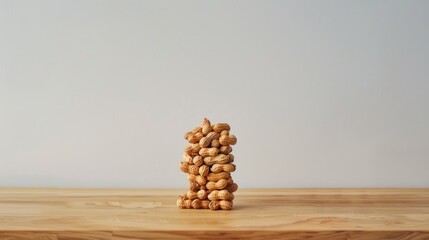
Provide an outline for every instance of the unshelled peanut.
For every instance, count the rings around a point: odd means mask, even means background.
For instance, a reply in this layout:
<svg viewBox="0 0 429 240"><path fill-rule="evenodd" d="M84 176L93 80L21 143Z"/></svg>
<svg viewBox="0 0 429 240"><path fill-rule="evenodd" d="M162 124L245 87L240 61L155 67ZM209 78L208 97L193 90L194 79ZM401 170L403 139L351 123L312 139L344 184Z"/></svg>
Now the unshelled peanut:
<svg viewBox="0 0 429 240"><path fill-rule="evenodd" d="M230 128L229 124L225 123L217 123L219 124L215 124L213 127L214 132L220 133L221 132L224 130L230 130Z"/></svg>
<svg viewBox="0 0 429 240"><path fill-rule="evenodd" d="M201 148L199 151L199 155L203 157L211 156L212 157L217 156L219 153L219 149L217 148Z"/></svg>
<svg viewBox="0 0 429 240"><path fill-rule="evenodd" d="M206 187L209 190L216 190L225 189L228 185L228 180L225 179L221 179L217 181L216 182L212 181L207 182Z"/></svg>
<svg viewBox="0 0 429 240"><path fill-rule="evenodd" d="M202 133L205 137L208 133L212 132L210 131L212 130L210 121L206 118L204 118L202 125Z"/></svg>
<svg viewBox="0 0 429 240"><path fill-rule="evenodd" d="M231 172L235 171L236 166L233 164L213 164L210 169L211 172L214 173L218 173L223 171L226 172Z"/></svg>
<svg viewBox="0 0 429 240"><path fill-rule="evenodd" d="M214 157L205 157L204 159L204 163L210 166L217 163L218 164L223 164L228 163L230 162L230 158L229 155L221 154L218 155Z"/></svg>

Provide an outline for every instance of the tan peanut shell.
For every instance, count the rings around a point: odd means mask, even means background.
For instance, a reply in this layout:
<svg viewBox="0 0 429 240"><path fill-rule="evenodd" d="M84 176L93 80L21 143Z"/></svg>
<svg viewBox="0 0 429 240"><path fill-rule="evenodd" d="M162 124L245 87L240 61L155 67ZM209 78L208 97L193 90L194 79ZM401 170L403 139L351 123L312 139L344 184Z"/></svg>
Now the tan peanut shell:
<svg viewBox="0 0 429 240"><path fill-rule="evenodd" d="M212 130L210 121L206 118L203 119L202 128L202 133L205 137L208 133L212 132L210 131Z"/></svg>
<svg viewBox="0 0 429 240"><path fill-rule="evenodd" d="M235 145L237 141L237 139L235 135L230 135L228 139L229 143L229 145Z"/></svg>
<svg viewBox="0 0 429 240"><path fill-rule="evenodd" d="M207 177L207 180L210 181L217 181L221 179L228 179L230 178L230 174L227 172L221 172L219 173L209 173Z"/></svg>
<svg viewBox="0 0 429 240"><path fill-rule="evenodd" d="M231 201L230 201L223 200L219 201L219 207L223 210L231 210L233 205L233 202Z"/></svg>
<svg viewBox="0 0 429 240"><path fill-rule="evenodd" d="M212 181L207 182L206 187L209 190L218 190L226 188L228 184L228 181L225 179L221 179L217 181L216 182Z"/></svg>
<svg viewBox="0 0 429 240"><path fill-rule="evenodd" d="M204 148L209 147L212 141L214 140L218 140L220 136L220 134L215 132L211 132L207 134L208 135L200 139L199 144L202 148Z"/></svg>
<svg viewBox="0 0 429 240"><path fill-rule="evenodd" d="M219 139L220 144L224 146L235 145L237 141L237 137L236 139L235 135L222 135Z"/></svg>
<svg viewBox="0 0 429 240"><path fill-rule="evenodd" d="M206 185L207 181L208 180L204 177L200 175L197 175L195 179L196 182L201 186L202 186Z"/></svg>
<svg viewBox="0 0 429 240"><path fill-rule="evenodd" d="M222 135L219 139L219 143L224 146L230 145L229 144L229 136L225 135Z"/></svg>
<svg viewBox="0 0 429 240"><path fill-rule="evenodd" d="M192 155L191 157L188 153L184 152L186 153L183 153L182 158L183 161L188 163L189 164L193 164L192 159Z"/></svg>
<svg viewBox="0 0 429 240"><path fill-rule="evenodd" d="M214 190L208 195L208 199L213 201L214 200L227 200L232 201L234 199L234 195L226 190Z"/></svg>
<svg viewBox="0 0 429 240"><path fill-rule="evenodd" d="M195 134L199 132L202 132L202 127L196 127L191 131L194 135Z"/></svg>
<svg viewBox="0 0 429 240"><path fill-rule="evenodd" d="M212 210L218 210L220 207L219 201L211 201L209 204L209 209Z"/></svg>
<svg viewBox="0 0 429 240"><path fill-rule="evenodd" d="M213 173L218 173L223 171L226 172L231 172L235 171L236 166L233 164L213 164L210 170Z"/></svg>
<svg viewBox="0 0 429 240"><path fill-rule="evenodd" d="M188 174L188 176L187 176L189 181L191 182L195 182L196 180L196 175L192 174Z"/></svg>
<svg viewBox="0 0 429 240"><path fill-rule="evenodd" d="M187 139L189 143L197 143L201 140L200 139L204 137L204 135L200 132L198 132L194 134L192 133L189 134L186 139Z"/></svg>
<svg viewBox="0 0 429 240"><path fill-rule="evenodd" d="M194 134L190 131L188 132L186 132L184 136L185 139L188 140L188 137L192 134Z"/></svg>
<svg viewBox="0 0 429 240"><path fill-rule="evenodd" d="M188 168L188 173L193 174L199 174L199 167L195 165L189 165Z"/></svg>
<svg viewBox="0 0 429 240"><path fill-rule="evenodd" d="M219 149L217 148L201 148L199 151L199 155L203 157L211 156L213 157L218 155L219 151Z"/></svg>
<svg viewBox="0 0 429 240"><path fill-rule="evenodd" d="M224 130L230 130L230 128L229 124L225 123L217 123L219 124L215 124L213 127L214 132L220 133L221 132Z"/></svg>
<svg viewBox="0 0 429 240"><path fill-rule="evenodd" d="M238 187L239 186L235 183L230 184L232 185L227 186L226 190L232 193L236 191L237 191Z"/></svg>
<svg viewBox="0 0 429 240"><path fill-rule="evenodd" d="M189 190L194 191L198 191L201 187L199 184L193 181L189 181Z"/></svg>
<svg viewBox="0 0 429 240"><path fill-rule="evenodd" d="M186 162L182 161L180 164L180 170L183 172L188 173L189 169L188 170L189 164Z"/></svg>
<svg viewBox="0 0 429 240"><path fill-rule="evenodd" d="M210 167L206 165L203 165L199 167L199 174L204 177L206 177L209 173Z"/></svg>
<svg viewBox="0 0 429 240"><path fill-rule="evenodd" d="M198 153L200 151L201 147L199 144L200 143L195 143L193 144L192 144L188 147L189 149L189 152L192 153ZM184 150L187 152L188 152L188 151Z"/></svg>
<svg viewBox="0 0 429 240"><path fill-rule="evenodd" d="M209 205L210 201L208 200L201 200L201 205L202 207L200 208L207 209L209 208Z"/></svg>
<svg viewBox="0 0 429 240"><path fill-rule="evenodd" d="M209 209L212 210L220 210L218 209L227 210L231 210L233 205L232 202L233 201L220 200L222 201L211 201L209 204Z"/></svg>
<svg viewBox="0 0 429 240"><path fill-rule="evenodd" d="M192 199L190 200L198 198L197 192L189 190L186 195L187 199Z"/></svg>
<svg viewBox="0 0 429 240"><path fill-rule="evenodd" d="M218 164L223 164L228 163L230 162L230 158L229 155L221 154L218 155L214 157L206 157L204 158L204 162L206 165L210 165L210 166L217 163Z"/></svg>
<svg viewBox="0 0 429 240"><path fill-rule="evenodd" d="M201 200L199 199L194 199L191 203L192 208L197 209L203 208L202 207Z"/></svg>
<svg viewBox="0 0 429 240"><path fill-rule="evenodd" d="M197 166L198 167L200 167L204 162L203 157L202 157L199 155L198 155L194 157L193 160L193 164Z"/></svg>
<svg viewBox="0 0 429 240"><path fill-rule="evenodd" d="M213 141L212 139L211 146L211 147L218 148L221 146L219 140L215 139Z"/></svg>
<svg viewBox="0 0 429 240"><path fill-rule="evenodd" d="M222 146L219 148L219 152L225 154L230 154L228 153L232 152L232 147L230 146Z"/></svg>
<svg viewBox="0 0 429 240"><path fill-rule="evenodd" d="M209 192L205 190L202 189L198 191L197 194L198 198L203 200L204 198L205 200L208 196Z"/></svg>
<svg viewBox="0 0 429 240"><path fill-rule="evenodd" d="M183 201L185 202L184 203L185 207L189 209L192 208L191 204L192 200L188 199L187 199Z"/></svg>

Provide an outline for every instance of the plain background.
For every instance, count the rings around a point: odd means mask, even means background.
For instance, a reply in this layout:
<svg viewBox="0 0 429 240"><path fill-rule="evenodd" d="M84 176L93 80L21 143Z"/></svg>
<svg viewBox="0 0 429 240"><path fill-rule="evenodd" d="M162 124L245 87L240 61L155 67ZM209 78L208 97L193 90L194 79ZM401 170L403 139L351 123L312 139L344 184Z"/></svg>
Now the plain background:
<svg viewBox="0 0 429 240"><path fill-rule="evenodd" d="M239 142L234 148L237 170L232 176L240 187L429 187L429 1L165 1L14 1L0 1L0 187L187 187L187 178L179 169L182 152L186 144L182 134L201 123L203 116L214 122L229 122Z"/></svg>

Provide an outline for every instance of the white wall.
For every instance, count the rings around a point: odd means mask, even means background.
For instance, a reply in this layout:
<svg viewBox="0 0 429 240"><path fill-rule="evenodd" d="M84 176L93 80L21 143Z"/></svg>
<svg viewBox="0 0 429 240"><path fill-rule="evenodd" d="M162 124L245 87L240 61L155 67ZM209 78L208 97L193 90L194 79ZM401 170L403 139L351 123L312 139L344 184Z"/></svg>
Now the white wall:
<svg viewBox="0 0 429 240"><path fill-rule="evenodd" d="M234 178L241 187L429 187L429 1L122 1L12 1L0 1L0 186L85 187L187 187L187 177L177 168L186 142L181 136L207 116L212 122L228 121L239 140L234 150L237 168Z"/></svg>

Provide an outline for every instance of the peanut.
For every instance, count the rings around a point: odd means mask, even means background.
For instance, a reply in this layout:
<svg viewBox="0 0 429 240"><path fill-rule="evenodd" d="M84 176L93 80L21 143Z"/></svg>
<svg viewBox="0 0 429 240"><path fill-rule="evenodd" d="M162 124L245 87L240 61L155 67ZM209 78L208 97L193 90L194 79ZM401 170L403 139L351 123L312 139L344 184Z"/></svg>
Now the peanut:
<svg viewBox="0 0 429 240"><path fill-rule="evenodd" d="M202 177L204 176L198 175L197 175L195 179L196 182L201 186L205 186L207 182L206 178Z"/></svg>
<svg viewBox="0 0 429 240"><path fill-rule="evenodd" d="M219 139L220 144L224 146L235 145L237 141L237 138L233 135L222 135Z"/></svg>
<svg viewBox="0 0 429 240"><path fill-rule="evenodd" d="M197 127L195 128L191 131L187 132L184 136L185 139L192 143L196 143L197 142L201 139L198 139L199 136L201 136L197 133L201 133L202 135L202 127ZM197 141L195 140L197 139L199 140ZM196 141L196 142L193 142L195 141ZM196 135L198 136L195 136Z"/></svg>
<svg viewBox="0 0 429 240"><path fill-rule="evenodd" d="M218 155L219 151L219 149L215 148L201 148L201 150L199 150L199 155L203 157L211 156L213 157Z"/></svg>
<svg viewBox="0 0 429 240"><path fill-rule="evenodd" d="M230 135L228 141L229 141L229 145L235 145L237 143L237 139L235 135Z"/></svg>
<svg viewBox="0 0 429 240"><path fill-rule="evenodd" d="M189 181L189 190L194 191L198 191L200 189L200 185L197 183L193 181Z"/></svg>
<svg viewBox="0 0 429 240"><path fill-rule="evenodd" d="M228 130L224 130L222 131L221 131L220 135L222 136L226 135L227 137L229 135L229 131Z"/></svg>
<svg viewBox="0 0 429 240"><path fill-rule="evenodd" d="M230 130L230 128L229 124L225 123L217 123L219 124L215 124L213 127L214 132L220 133L221 132L224 130Z"/></svg>
<svg viewBox="0 0 429 240"><path fill-rule="evenodd" d="M200 139L199 143L202 148L206 148L206 147L210 146L211 142L214 140L218 140L220 136L219 133L213 132L211 132L207 134L208 135Z"/></svg>
<svg viewBox="0 0 429 240"><path fill-rule="evenodd" d="M221 138L220 136L219 141L221 145L225 146L229 145L229 136L225 135L221 136Z"/></svg>
<svg viewBox="0 0 429 240"><path fill-rule="evenodd" d="M215 139L213 141L212 139L211 146L211 147L218 148L221 146L219 142L219 140Z"/></svg>
<svg viewBox="0 0 429 240"><path fill-rule="evenodd" d="M190 200L198 198L197 192L189 190L186 195L187 199L192 199Z"/></svg>
<svg viewBox="0 0 429 240"><path fill-rule="evenodd" d="M199 167L204 163L204 161L202 157L198 155L194 157L193 160L193 164Z"/></svg>
<svg viewBox="0 0 429 240"><path fill-rule="evenodd" d="M207 182L206 187L209 190L217 190L226 188L228 184L228 180L224 179L221 179L217 181L216 182L212 181Z"/></svg>
<svg viewBox="0 0 429 240"><path fill-rule="evenodd" d="M178 207L182 208L186 208L185 203L184 205L184 200L179 198L176 203Z"/></svg>
<svg viewBox="0 0 429 240"><path fill-rule="evenodd" d="M187 142L193 143L197 143L201 140L200 139L204 137L203 133L199 132L198 132L194 134L192 134L192 133L188 135L186 139L189 141Z"/></svg>
<svg viewBox="0 0 429 240"><path fill-rule="evenodd" d="M196 181L196 177L197 175L192 174L188 174L188 180L191 182L195 182Z"/></svg>
<svg viewBox="0 0 429 240"><path fill-rule="evenodd" d="M186 162L181 162L180 167L181 171L195 175L199 174L199 167L196 165L191 165Z"/></svg>
<svg viewBox="0 0 429 240"><path fill-rule="evenodd" d="M210 201L208 200L201 200L201 205L202 207L200 208L207 209L209 208L209 205Z"/></svg>
<svg viewBox="0 0 429 240"><path fill-rule="evenodd" d="M232 183L231 185L227 186L226 190L230 192L231 193L235 192L236 190L237 192L238 186L236 183Z"/></svg>
<svg viewBox="0 0 429 240"><path fill-rule="evenodd" d="M219 148L219 152L225 154L230 154L228 153L232 152L232 147L230 146L222 146Z"/></svg>
<svg viewBox="0 0 429 240"><path fill-rule="evenodd" d="M188 173L193 174L198 174L199 172L199 167L195 165L189 165L188 168Z"/></svg>
<svg viewBox="0 0 429 240"><path fill-rule="evenodd" d="M188 173L189 169L188 171L189 164L187 162L183 161L180 163L180 170L183 172Z"/></svg>
<svg viewBox="0 0 429 240"><path fill-rule="evenodd" d="M196 127L191 131L194 135L195 134L199 132L202 132L202 127Z"/></svg>
<svg viewBox="0 0 429 240"><path fill-rule="evenodd" d="M197 153L199 152L201 148L199 144L197 143L193 143L195 144L192 144L185 148L185 152L189 154L190 156L193 153Z"/></svg>
<svg viewBox="0 0 429 240"><path fill-rule="evenodd" d="M236 166L233 164L213 164L210 170L213 173L218 173L223 171L226 172L231 172L235 171Z"/></svg>
<svg viewBox="0 0 429 240"><path fill-rule="evenodd" d="M231 162L230 161L229 155L221 154L218 155L214 157L206 157L204 158L204 162L206 165L210 165L210 166L217 163L219 164L223 164Z"/></svg>
<svg viewBox="0 0 429 240"><path fill-rule="evenodd" d="M191 203L192 208L197 209L201 208L202 206L201 200L199 199L194 199Z"/></svg>
<svg viewBox="0 0 429 240"><path fill-rule="evenodd" d="M179 206L181 208L191 208L191 200L180 197L179 198L176 203L178 207Z"/></svg>
<svg viewBox="0 0 429 240"><path fill-rule="evenodd" d="M216 210L220 209L225 210L231 210L233 205L232 202L233 201L220 200L222 201L211 201L209 204L209 209L212 210Z"/></svg>
<svg viewBox="0 0 429 240"><path fill-rule="evenodd" d="M231 210L233 205L232 201L221 200L220 202L219 200L219 205L222 210Z"/></svg>
<svg viewBox="0 0 429 240"><path fill-rule="evenodd" d="M192 158L189 154L185 152L186 153L183 153L182 159L183 161L188 163L189 164L193 164L192 159Z"/></svg>
<svg viewBox="0 0 429 240"><path fill-rule="evenodd" d="M221 179L228 179L230 178L230 174L227 172L221 172L219 173L209 173L207 177L207 180L210 181L217 181Z"/></svg>
<svg viewBox="0 0 429 240"><path fill-rule="evenodd" d="M207 209L209 208L210 201L208 200L193 199L193 200L187 198L180 195L176 203L178 207L183 208L191 208L198 209L202 208ZM220 206L219 207L220 209Z"/></svg>
<svg viewBox="0 0 429 240"><path fill-rule="evenodd" d="M209 204L209 209L212 210L218 210L220 207L219 201L211 201Z"/></svg>
<svg viewBox="0 0 429 240"><path fill-rule="evenodd" d="M185 207L189 209L192 208L191 204L192 200L189 199L185 199L187 200L184 200L184 205L187 206Z"/></svg>
<svg viewBox="0 0 429 240"><path fill-rule="evenodd" d="M200 175L190 174L188 174L188 180L191 182L195 182L199 184L200 185L205 185L207 181L206 178Z"/></svg>
<svg viewBox="0 0 429 240"><path fill-rule="evenodd" d="M214 190L208 195L208 199L213 201L220 200L228 200L230 201L234 199L234 194L229 192L226 190ZM188 198L190 198L189 196Z"/></svg>
<svg viewBox="0 0 429 240"><path fill-rule="evenodd" d="M209 170L210 170L209 166L205 165L201 165L203 166L200 166L199 170L199 174L204 177L205 177L209 174Z"/></svg>
<svg viewBox="0 0 429 240"><path fill-rule="evenodd" d="M205 137L208 133L212 132L210 131L212 130L210 121L206 118L203 119L202 128L202 133Z"/></svg>
<svg viewBox="0 0 429 240"><path fill-rule="evenodd" d="M209 193L208 191L204 190L199 190L197 193L198 198L204 200L202 199L206 199L208 197Z"/></svg>
<svg viewBox="0 0 429 240"><path fill-rule="evenodd" d="M187 140L189 136L193 134L192 131L188 131L190 132L186 132L184 136L185 137L183 138Z"/></svg>

